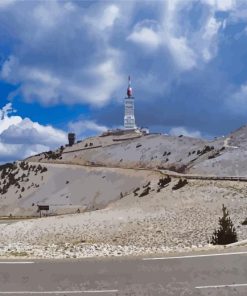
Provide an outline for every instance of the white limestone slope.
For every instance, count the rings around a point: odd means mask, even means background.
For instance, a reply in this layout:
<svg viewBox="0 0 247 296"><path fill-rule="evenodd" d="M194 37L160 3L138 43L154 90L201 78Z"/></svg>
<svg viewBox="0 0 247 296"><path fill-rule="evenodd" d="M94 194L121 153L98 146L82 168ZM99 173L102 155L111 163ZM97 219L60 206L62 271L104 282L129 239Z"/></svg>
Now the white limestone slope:
<svg viewBox="0 0 247 296"><path fill-rule="evenodd" d="M1 195L0 204L0 216L8 216L11 214L15 216L22 216L29 215L38 216L37 209L37 205L49 205L50 209L49 214L73 213L99 209L104 207L113 201L120 199L140 185L145 183L155 173L142 171L108 168L92 168L73 165L53 164L44 164L48 171L37 176L31 173L28 176L28 183L25 178L23 181L19 181L20 185L19 192L15 185L11 185L8 189L7 193ZM37 166L37 163L28 163L32 166ZM29 185L34 184L34 186Z"/></svg>
<svg viewBox="0 0 247 296"><path fill-rule="evenodd" d="M162 135L150 135L130 140L117 142L101 147L83 150L78 149L76 145L68 150L65 149L60 159L55 161L83 164L96 164L104 166L123 167L133 168L137 167L142 168L160 168L191 174L222 176L247 176L247 127L245 126L227 136L211 141L186 137L178 137Z"/></svg>
<svg viewBox="0 0 247 296"><path fill-rule="evenodd" d="M169 185L157 193L157 180L154 176L150 181L150 194L141 197L132 193L121 199L108 205L105 209L78 214L51 217L25 221L7 225L0 225L0 256L29 256L45 258L75 258L97 256L113 256L164 253L177 251L194 250L202 247L207 249L214 229L218 224L218 217L222 215L221 209L223 202L229 211L233 222L236 228L239 240L246 239L247 235L247 227L241 224L246 217L246 190L245 183L216 181L189 181L187 185L179 190L172 189L177 180L173 179Z"/></svg>
<svg viewBox="0 0 247 296"><path fill-rule="evenodd" d="M0 216L7 216L11 214L15 216L24 215L37 215L37 204L48 204L50 208L50 214L73 213L103 208L111 202L121 198L136 188L141 186L153 176L159 177L153 170L160 168L187 174L225 176L247 176L247 167L246 163L247 151L247 142L245 138L247 134L247 128L243 127L225 138L211 141L180 136L178 137L155 134L144 136L135 133L119 136L97 137L89 138L71 147L31 157L26 160L30 167L41 165L48 168L48 172L37 172L33 170L28 170L28 175L19 181L20 185L13 184L9 186L7 192L2 193L0 197ZM0 183L0 190L4 187L10 176L6 175ZM16 176L20 176L26 172L19 168L19 172ZM146 170L136 170L142 168Z"/></svg>

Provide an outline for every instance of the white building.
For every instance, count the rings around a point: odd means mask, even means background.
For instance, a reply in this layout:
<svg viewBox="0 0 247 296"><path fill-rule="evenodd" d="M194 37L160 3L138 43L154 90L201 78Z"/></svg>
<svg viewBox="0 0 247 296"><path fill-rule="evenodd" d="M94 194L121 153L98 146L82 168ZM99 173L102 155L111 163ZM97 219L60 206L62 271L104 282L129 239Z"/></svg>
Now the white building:
<svg viewBox="0 0 247 296"><path fill-rule="evenodd" d="M129 78L129 82L127 92L127 96L125 99L125 107L124 124L124 128L127 129L136 129L135 119L134 112L134 98L132 94L132 91L130 77Z"/></svg>

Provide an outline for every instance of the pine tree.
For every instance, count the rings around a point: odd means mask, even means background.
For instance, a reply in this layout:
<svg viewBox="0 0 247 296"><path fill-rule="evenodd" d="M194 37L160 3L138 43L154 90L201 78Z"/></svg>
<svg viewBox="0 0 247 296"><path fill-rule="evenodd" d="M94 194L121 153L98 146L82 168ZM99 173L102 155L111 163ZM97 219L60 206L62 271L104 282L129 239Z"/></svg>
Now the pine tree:
<svg viewBox="0 0 247 296"><path fill-rule="evenodd" d="M229 213L223 203L222 210L223 214L222 218L219 218L219 225L218 231L216 228L215 230L212 237L211 242L212 244L217 245L225 245L239 241L237 239L237 235L235 227L234 227L230 217L229 218Z"/></svg>

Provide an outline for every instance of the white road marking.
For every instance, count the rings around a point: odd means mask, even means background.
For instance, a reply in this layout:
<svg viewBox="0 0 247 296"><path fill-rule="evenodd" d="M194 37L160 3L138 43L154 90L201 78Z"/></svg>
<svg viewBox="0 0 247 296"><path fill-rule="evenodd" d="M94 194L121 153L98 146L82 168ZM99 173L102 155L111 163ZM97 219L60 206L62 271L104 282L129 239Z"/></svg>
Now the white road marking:
<svg viewBox="0 0 247 296"><path fill-rule="evenodd" d="M199 289L205 289L216 288L220 288L235 287L246 287L247 285L247 284L229 284L227 285L220 285L204 286L199 286L194 288Z"/></svg>
<svg viewBox="0 0 247 296"><path fill-rule="evenodd" d="M13 265L18 264L34 264L34 262L30 261L1 261L0 264L15 264Z"/></svg>
<svg viewBox="0 0 247 296"><path fill-rule="evenodd" d="M242 255L247 254L247 251L243 251L245 252L241 252L223 253L209 254L193 255L183 256L165 257L161 257L151 258L153 257L147 258L142 258L142 260L164 260L181 259L199 258L208 257L226 256L237 255Z"/></svg>
<svg viewBox="0 0 247 296"><path fill-rule="evenodd" d="M119 291L117 290L90 290L70 291L64 290L66 291L14 291L0 292L1 295L15 295L32 294L37 294L41 295L48 294L72 294L89 293L115 293Z"/></svg>

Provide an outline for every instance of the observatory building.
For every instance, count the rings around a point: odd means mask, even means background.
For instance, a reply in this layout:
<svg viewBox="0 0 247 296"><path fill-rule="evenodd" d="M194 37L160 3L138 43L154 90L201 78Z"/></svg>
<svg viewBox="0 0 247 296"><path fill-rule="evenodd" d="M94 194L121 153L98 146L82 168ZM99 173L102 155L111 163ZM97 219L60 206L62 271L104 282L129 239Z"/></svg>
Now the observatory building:
<svg viewBox="0 0 247 296"><path fill-rule="evenodd" d="M130 76L129 77L129 81L127 91L127 96L125 99L124 104L125 108L124 123L124 128L127 130L132 130L136 129L135 119L134 112L134 101L133 92L131 87L131 83Z"/></svg>

